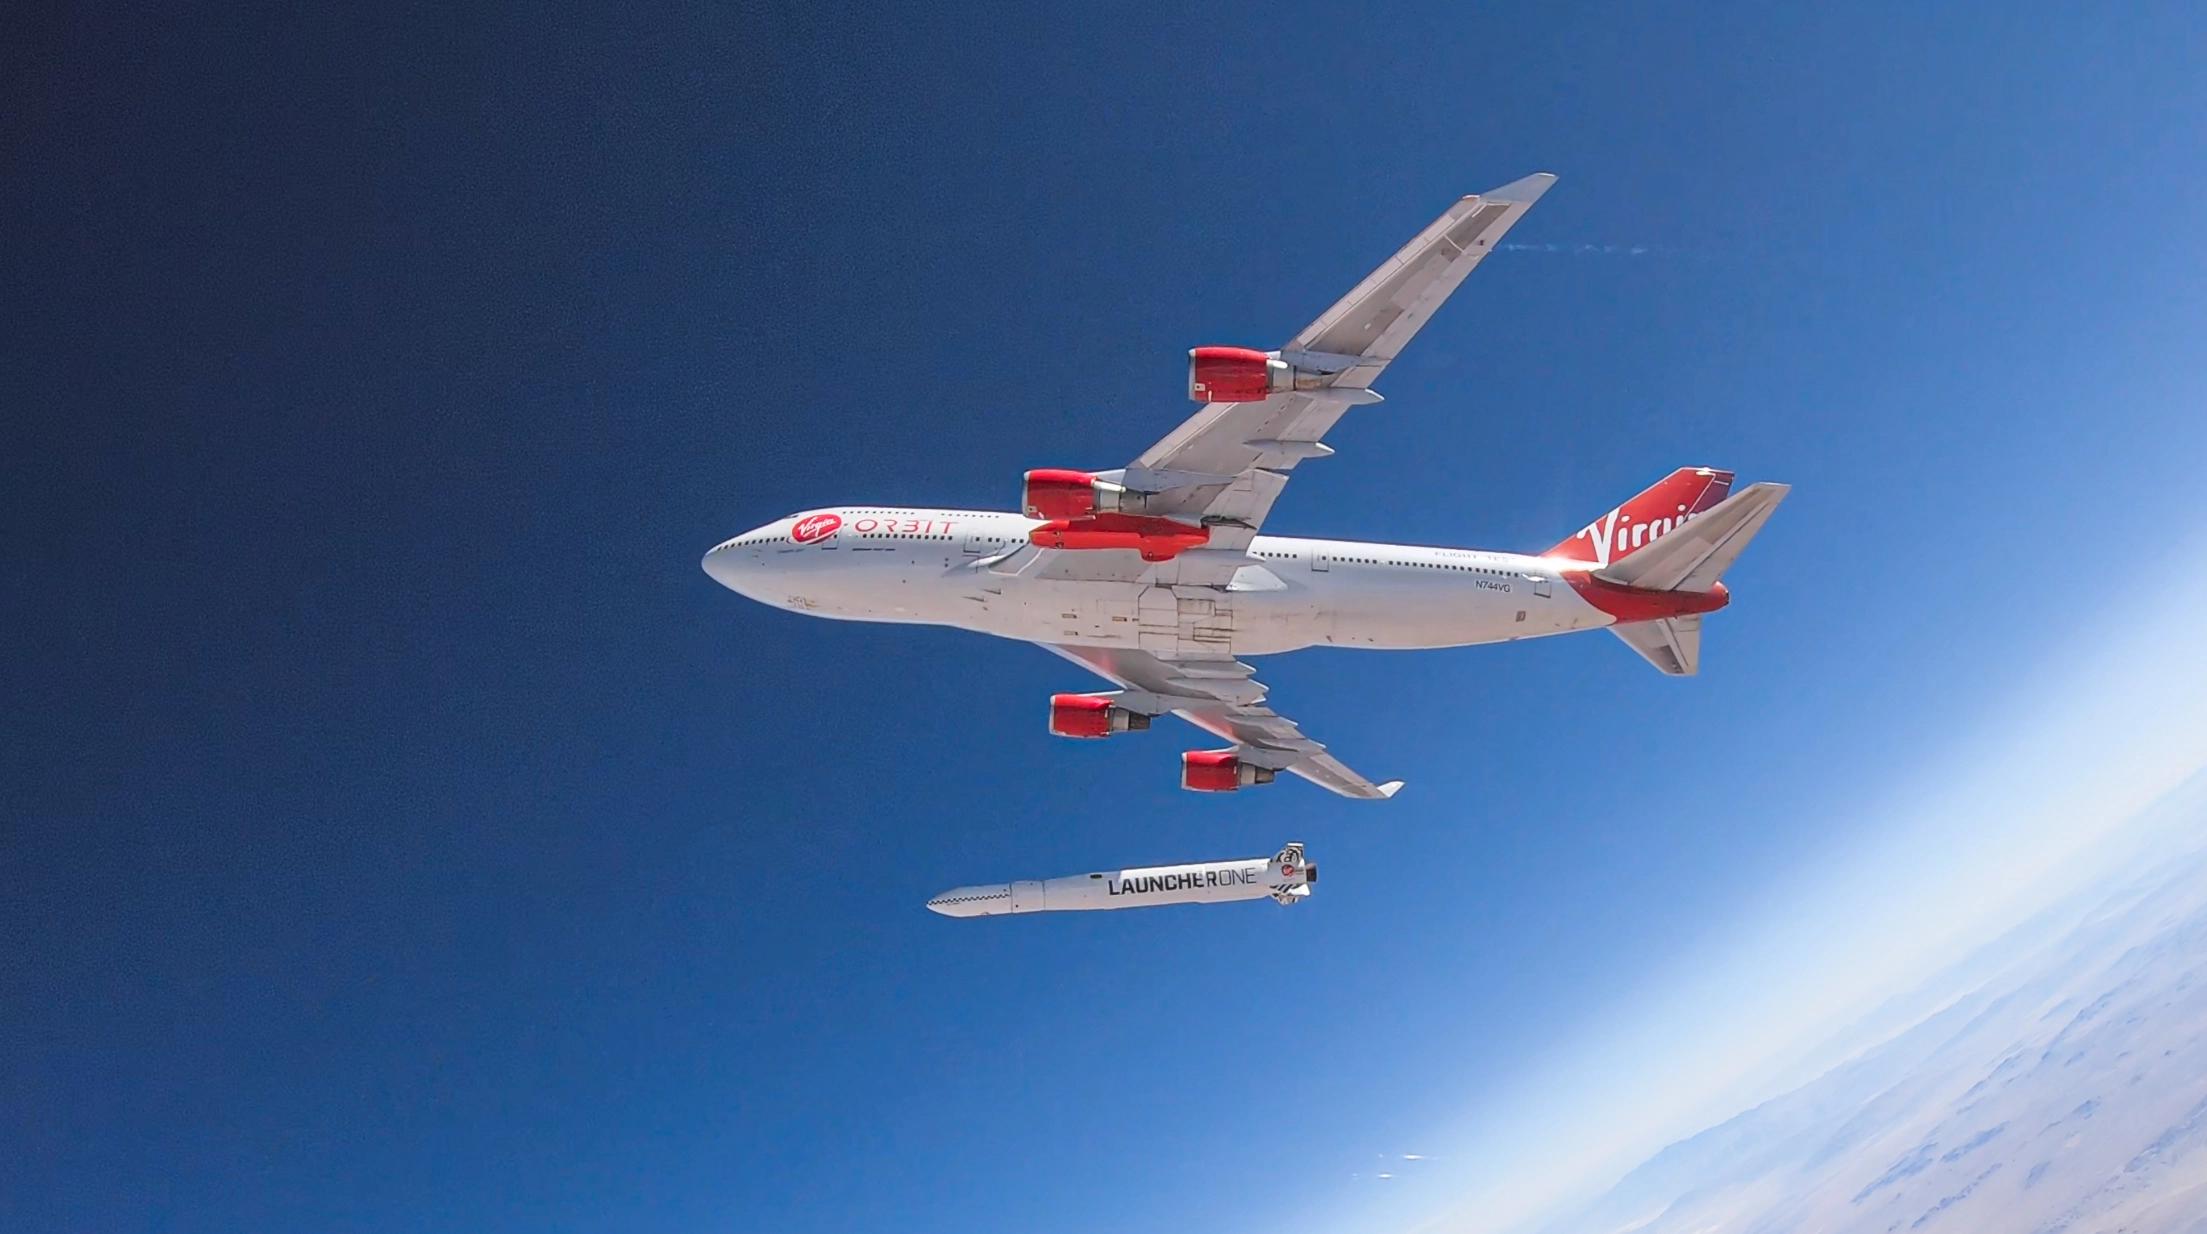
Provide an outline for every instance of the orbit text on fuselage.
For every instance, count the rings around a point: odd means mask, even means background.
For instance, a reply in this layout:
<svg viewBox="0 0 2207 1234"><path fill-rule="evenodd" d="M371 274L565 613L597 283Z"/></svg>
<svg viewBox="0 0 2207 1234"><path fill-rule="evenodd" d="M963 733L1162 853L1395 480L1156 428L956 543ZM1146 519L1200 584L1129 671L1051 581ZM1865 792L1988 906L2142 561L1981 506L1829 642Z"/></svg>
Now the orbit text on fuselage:
<svg viewBox="0 0 2207 1234"><path fill-rule="evenodd" d="M859 517L851 520L848 527L857 534L948 534L960 520L907 517Z"/></svg>

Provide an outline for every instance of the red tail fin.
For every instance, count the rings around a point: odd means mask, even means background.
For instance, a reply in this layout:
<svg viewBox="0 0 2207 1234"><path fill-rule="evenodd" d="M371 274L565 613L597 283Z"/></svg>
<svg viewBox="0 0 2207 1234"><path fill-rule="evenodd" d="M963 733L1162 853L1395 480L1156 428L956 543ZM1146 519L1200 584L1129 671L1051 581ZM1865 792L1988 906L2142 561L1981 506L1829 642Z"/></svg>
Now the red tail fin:
<svg viewBox="0 0 2207 1234"><path fill-rule="evenodd" d="M1722 501L1730 491L1734 473L1706 468L1681 468L1546 552L1546 556L1588 562L1598 570L1622 559Z"/></svg>

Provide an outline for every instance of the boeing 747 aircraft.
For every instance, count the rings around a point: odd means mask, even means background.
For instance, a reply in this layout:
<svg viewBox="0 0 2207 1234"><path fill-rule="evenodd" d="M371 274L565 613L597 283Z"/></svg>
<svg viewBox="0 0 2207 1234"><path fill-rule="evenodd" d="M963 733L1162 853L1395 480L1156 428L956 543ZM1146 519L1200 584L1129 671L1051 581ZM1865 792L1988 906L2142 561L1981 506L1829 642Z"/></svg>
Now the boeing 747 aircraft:
<svg viewBox="0 0 2207 1234"><path fill-rule="evenodd" d="M1118 690L1053 695L1048 729L1064 737L1098 738L1148 727L1153 717L1171 712L1231 744L1182 755L1182 786L1198 792L1234 791L1289 772L1350 798L1385 799L1402 786L1361 776L1276 710L1244 658L1314 646L1390 649L1444 648L1606 628L1665 674L1696 672L1703 615L1729 603L1721 577L1783 499L1787 486L1760 482L1733 493L1731 471L1683 467L1539 555L1260 535L1261 526L1297 466L1335 453L1322 439L1350 409L1382 401L1371 386L1436 310L1554 181L1544 172L1460 201L1278 351L1199 346L1190 353L1189 394L1203 409L1121 469L1097 472L1052 469L1027 472L1021 513L841 505L791 514L715 546L702 562L707 573L738 594L784 609L833 619L947 625L1040 644L1117 685Z"/></svg>

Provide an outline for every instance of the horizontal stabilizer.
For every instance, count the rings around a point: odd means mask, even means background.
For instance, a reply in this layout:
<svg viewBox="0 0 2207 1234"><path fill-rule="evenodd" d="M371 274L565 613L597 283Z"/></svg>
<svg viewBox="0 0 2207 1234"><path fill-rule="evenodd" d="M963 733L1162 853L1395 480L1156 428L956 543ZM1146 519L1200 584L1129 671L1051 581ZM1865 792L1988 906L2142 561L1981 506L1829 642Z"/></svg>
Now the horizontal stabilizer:
<svg viewBox="0 0 2207 1234"><path fill-rule="evenodd" d="M1789 492L1788 485L1764 482L1748 486L1625 558L1611 562L1595 572L1600 579L1646 590L1699 592L1711 590Z"/></svg>
<svg viewBox="0 0 2207 1234"><path fill-rule="evenodd" d="M1665 675L1692 676L1698 671L1702 617L1697 613L1678 617L1610 626L1610 631Z"/></svg>

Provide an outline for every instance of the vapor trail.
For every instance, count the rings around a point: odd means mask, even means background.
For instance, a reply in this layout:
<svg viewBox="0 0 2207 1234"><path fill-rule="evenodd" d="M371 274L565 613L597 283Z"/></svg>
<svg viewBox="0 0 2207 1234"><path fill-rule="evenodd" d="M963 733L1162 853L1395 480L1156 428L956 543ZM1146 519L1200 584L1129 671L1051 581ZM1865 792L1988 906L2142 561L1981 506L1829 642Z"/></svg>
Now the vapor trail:
<svg viewBox="0 0 2207 1234"><path fill-rule="evenodd" d="M1495 246L1498 251L1529 253L1542 253L1581 256L1625 256L1632 257L1672 253L1680 250L1648 245L1586 244L1561 244L1557 243L1535 244L1507 242Z"/></svg>

